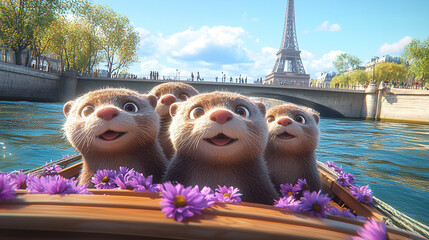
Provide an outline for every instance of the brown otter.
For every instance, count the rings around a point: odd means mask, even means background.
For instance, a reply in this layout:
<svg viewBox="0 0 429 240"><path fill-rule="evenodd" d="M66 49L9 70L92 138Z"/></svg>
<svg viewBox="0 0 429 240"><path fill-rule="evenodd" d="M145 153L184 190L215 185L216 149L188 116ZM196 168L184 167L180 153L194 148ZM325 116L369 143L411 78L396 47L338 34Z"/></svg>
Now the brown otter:
<svg viewBox="0 0 429 240"><path fill-rule="evenodd" d="M270 171L271 179L278 191L281 184L289 183L293 184L297 183L298 179L306 179L311 191L313 191L321 189L321 182L318 171L316 161L315 150L318 145L319 137L319 130L318 126L319 120L319 116L295 105L283 105L274 107L268 109L266 115L268 125L269 137L269 141L264 156Z"/></svg>
<svg viewBox="0 0 429 240"><path fill-rule="evenodd" d="M149 93L156 96L158 100L155 110L160 117L160 132L158 137L161 145L167 158L170 159L174 153L174 150L170 138L169 132L168 130L172 119L169 113L169 109L171 104L175 102L182 101L186 101L188 98L199 94L198 91L188 84L176 82L171 82L167 83L161 84L152 89Z"/></svg>
<svg viewBox="0 0 429 240"><path fill-rule="evenodd" d="M191 97L187 102L173 104L170 108L170 113L173 117L170 128L170 135L176 153L171 160L167 169L164 181L176 181L187 186L191 185L208 186L214 189L219 185L238 187L243 195L243 201L267 204L273 204L273 200L278 197L275 188L270 180L267 168L262 155L267 143L268 137L267 126L264 118L265 108L264 104L256 104L244 96L235 93L219 92L212 92Z"/></svg>
<svg viewBox="0 0 429 240"><path fill-rule="evenodd" d="M90 92L64 105L64 113L67 118L64 126L64 130L68 140L83 156L83 167L80 176L80 184L87 183L91 185L91 178L98 169L108 169L119 170L120 165L132 168L146 176L153 175L154 182L160 182L166 167L166 159L157 139L159 128L159 117L155 112L156 98L152 95L143 95L127 89L105 89Z"/></svg>

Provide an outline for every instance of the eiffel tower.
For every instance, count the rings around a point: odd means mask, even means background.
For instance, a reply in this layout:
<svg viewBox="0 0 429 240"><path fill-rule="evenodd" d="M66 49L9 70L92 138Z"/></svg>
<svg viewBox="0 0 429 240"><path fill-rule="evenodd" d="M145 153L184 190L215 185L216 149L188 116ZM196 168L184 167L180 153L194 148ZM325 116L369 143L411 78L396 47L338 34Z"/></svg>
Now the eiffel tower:
<svg viewBox="0 0 429 240"><path fill-rule="evenodd" d="M299 87L309 86L310 75L305 73L305 71L300 55L297 38L296 32L295 21L294 0L288 0L286 14L285 23L282 42L279 50L277 53L277 57L272 73L268 74L266 77L265 83L270 84L274 84L294 86L301 86Z"/></svg>

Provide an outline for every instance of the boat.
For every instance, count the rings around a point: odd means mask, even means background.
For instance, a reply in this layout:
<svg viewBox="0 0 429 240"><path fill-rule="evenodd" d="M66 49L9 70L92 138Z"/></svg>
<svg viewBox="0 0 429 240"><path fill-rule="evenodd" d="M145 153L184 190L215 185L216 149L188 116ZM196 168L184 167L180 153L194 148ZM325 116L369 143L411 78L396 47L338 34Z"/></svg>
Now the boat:
<svg viewBox="0 0 429 240"><path fill-rule="evenodd" d="M356 231L363 226L365 222L357 219L329 215L325 218L316 218L304 213L296 213L267 205L243 202L239 204L217 204L213 207L202 210L202 214L194 216L183 222L178 222L171 218L166 218L164 213L160 211L160 196L156 193L141 193L130 190L119 190L89 189L92 195L80 194L57 195L39 194L28 194L26 190L17 190L15 199L5 200L0 204L0 239L160 239L321 239L348 239L352 236L357 236ZM385 222L389 239L423 239L429 237L428 227L398 212L375 197L374 203L369 205L358 202L348 190L336 182L335 172L319 162L319 170L323 185L322 191L332 196L331 205L340 208L347 208L358 215ZM61 165L65 168L58 174L66 178L77 177L82 166L81 155L76 155L50 163ZM43 173L43 166L29 171L35 174Z"/></svg>

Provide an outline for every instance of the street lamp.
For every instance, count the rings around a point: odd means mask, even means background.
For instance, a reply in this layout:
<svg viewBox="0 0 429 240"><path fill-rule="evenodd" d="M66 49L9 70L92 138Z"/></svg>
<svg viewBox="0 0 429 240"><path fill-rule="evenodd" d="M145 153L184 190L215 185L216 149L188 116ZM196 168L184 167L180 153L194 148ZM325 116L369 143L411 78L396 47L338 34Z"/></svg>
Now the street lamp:
<svg viewBox="0 0 429 240"><path fill-rule="evenodd" d="M178 73L178 69L176 69L176 75L175 79L177 80Z"/></svg>

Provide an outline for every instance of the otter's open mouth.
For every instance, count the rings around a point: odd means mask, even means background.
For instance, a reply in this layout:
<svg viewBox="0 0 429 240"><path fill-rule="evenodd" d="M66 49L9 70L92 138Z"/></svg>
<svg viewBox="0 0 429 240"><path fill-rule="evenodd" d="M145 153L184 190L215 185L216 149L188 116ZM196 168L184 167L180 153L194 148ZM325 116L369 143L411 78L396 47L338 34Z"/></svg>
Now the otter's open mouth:
<svg viewBox="0 0 429 240"><path fill-rule="evenodd" d="M221 133L212 138L204 139L206 141L217 146L225 146L232 143L238 139L233 139L227 136L222 133Z"/></svg>
<svg viewBox="0 0 429 240"><path fill-rule="evenodd" d="M290 134L286 132L281 133L283 134L276 135L280 138L286 140L294 138L295 136Z"/></svg>
<svg viewBox="0 0 429 240"><path fill-rule="evenodd" d="M121 136L125 134L125 132L119 132L111 130L109 130L100 135L98 137L103 140L110 141L120 138Z"/></svg>

